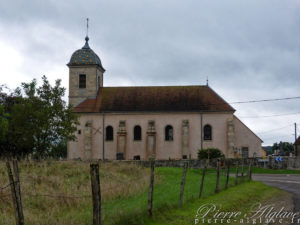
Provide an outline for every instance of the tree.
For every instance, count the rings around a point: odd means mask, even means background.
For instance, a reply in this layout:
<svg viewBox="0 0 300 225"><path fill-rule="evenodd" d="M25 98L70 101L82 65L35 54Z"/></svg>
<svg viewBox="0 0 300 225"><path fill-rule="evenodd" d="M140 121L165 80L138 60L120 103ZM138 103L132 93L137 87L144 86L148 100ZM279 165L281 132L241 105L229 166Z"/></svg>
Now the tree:
<svg viewBox="0 0 300 225"><path fill-rule="evenodd" d="M1 85L0 87L0 141L3 141L5 138L8 128L8 115L9 117L8 113L5 112L5 108L3 104L2 103L2 99L3 99L2 95L2 91L3 87Z"/></svg>
<svg viewBox="0 0 300 225"><path fill-rule="evenodd" d="M209 148L205 149L202 149L198 151L198 159L208 159L219 158L224 157L224 155L219 149L213 148Z"/></svg>
<svg viewBox="0 0 300 225"><path fill-rule="evenodd" d="M5 109L3 105L0 105L0 141L3 141L5 138L6 134L8 130L8 113L5 113Z"/></svg>
<svg viewBox="0 0 300 225"><path fill-rule="evenodd" d="M9 151L8 152L10 156L17 156L26 155L30 153L39 158L44 158L50 155L54 148L63 141L74 140L75 136L74 133L78 124L77 116L72 113L71 106L67 106L65 101L63 99L65 92L65 88L61 87L61 81L57 80L52 88L45 75L42 78L43 82L42 86L38 87L35 79L29 83L22 83L21 88L17 88L12 95L14 99L12 104L5 103L10 112L10 117L8 125L8 130L4 144Z"/></svg>
<svg viewBox="0 0 300 225"><path fill-rule="evenodd" d="M282 155L289 155L289 153L294 152L294 148L293 144L288 142L283 142L281 140L278 144L277 142L273 144L272 149L273 153L275 150L279 150L279 154Z"/></svg>

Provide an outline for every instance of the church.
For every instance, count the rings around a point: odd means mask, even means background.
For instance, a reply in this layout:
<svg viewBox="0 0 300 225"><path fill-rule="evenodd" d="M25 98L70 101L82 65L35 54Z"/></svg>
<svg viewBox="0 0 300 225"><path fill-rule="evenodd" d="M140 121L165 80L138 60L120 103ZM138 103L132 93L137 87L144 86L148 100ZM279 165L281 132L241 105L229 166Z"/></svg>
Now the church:
<svg viewBox="0 0 300 225"><path fill-rule="evenodd" d="M68 142L68 159L80 158L84 160L99 159L122 160L147 160L151 158L160 159L197 159L198 149L218 148L229 158L261 156L261 149L262 140L234 115L235 110L208 85L182 86L141 86L119 87L104 87L103 82L105 70L98 55L91 49L88 42L90 38L86 37L84 46L73 53L68 64L69 70L69 102L73 107L73 112L79 115L79 124L76 133L77 140Z"/></svg>

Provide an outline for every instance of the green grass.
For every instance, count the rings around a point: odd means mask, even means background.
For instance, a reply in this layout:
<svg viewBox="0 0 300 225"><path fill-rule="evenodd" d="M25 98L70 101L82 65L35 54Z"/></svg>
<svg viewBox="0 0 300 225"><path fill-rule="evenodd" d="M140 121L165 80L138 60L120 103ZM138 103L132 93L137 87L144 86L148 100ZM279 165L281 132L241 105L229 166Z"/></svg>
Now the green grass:
<svg viewBox="0 0 300 225"><path fill-rule="evenodd" d="M252 173L263 174L300 174L300 170L283 169L272 169L264 168L254 167L253 166Z"/></svg>
<svg viewBox="0 0 300 225"><path fill-rule="evenodd" d="M200 206L206 204L215 204L222 207L221 208L222 211L242 211L242 215L249 212L251 207L256 203L262 203L268 200L274 196L282 195L286 195L286 193L278 189L271 187L265 185L260 182L250 181L252 182L247 182L220 192L219 194L213 195L203 199L195 199L185 204L181 207L177 207L173 209L168 209L154 213L152 220L148 218L145 222L145 224L158 225L172 224L173 225L186 225L195 224L196 214L197 211ZM213 218L213 214L209 214L207 218ZM235 224L233 221L229 224ZM241 219L241 216L236 219ZM200 224L202 224L200 219Z"/></svg>
<svg viewBox="0 0 300 225"><path fill-rule="evenodd" d="M92 221L92 202L89 169L89 163L81 162L42 162L38 163L30 162L23 162L19 164L20 170L20 177L25 223L32 225L62 225L66 224L81 225L89 225ZM102 200L102 209L104 224L145 224L147 217L148 190L150 178L150 169L127 164L121 163L106 163L100 165L100 173ZM181 179L183 170L182 168L164 168L155 168L155 173L153 205L153 213L174 208L178 205ZM189 169L187 173L185 189L183 202L186 203L198 197L202 170ZM11 200L10 189L6 188L0 192L0 224L14 224L14 213ZM203 198L215 193L216 182L216 170L208 170L204 185ZM0 187L5 186L8 182L7 174L5 164L0 162ZM225 177L223 171L221 175L220 189L225 186ZM234 185L234 178L230 178L230 184ZM71 196L70 198L58 196Z"/></svg>
<svg viewBox="0 0 300 225"><path fill-rule="evenodd" d="M180 190L180 185L182 173L183 172L182 168L165 168L161 167L155 169L155 173L161 178L161 182L154 187L153 206L153 214L159 213L159 212L172 209L178 206ZM140 195L128 198L115 200L117 201L107 203L104 207L104 214L109 215L117 215L120 210L120 207L127 207L125 210L126 214L120 215L120 220L115 223L124 225L128 224L136 224L140 225L148 223L147 210L148 191ZM199 193L202 170L189 169L187 173L183 200L184 204L192 201L197 198ZM205 179L204 187L202 196L205 197L209 196L215 193L216 181L216 171L208 170ZM220 182L220 188L224 189L226 178L222 174ZM233 186L234 182L234 178L230 178L230 185ZM105 220L105 224L111 221Z"/></svg>
<svg viewBox="0 0 300 225"><path fill-rule="evenodd" d="M257 167L252 167L252 174L300 174L300 170L286 169L273 169ZM248 166L245 165L243 169L240 165L238 172L239 170L239 175L241 174L242 170L244 171L244 175L246 175L248 171ZM230 169L230 173L236 173L236 167L231 167ZM212 170L216 170L214 169L209 169Z"/></svg>
<svg viewBox="0 0 300 225"><path fill-rule="evenodd" d="M62 225L66 224L81 225L89 225L92 221L92 206L91 191L89 169L89 163L83 162L46 162L36 163L24 162L20 164L20 175L23 205L26 224L35 225ZM147 212L148 190L150 177L149 175L150 169L127 164L120 162L115 162L111 163L105 163L100 165L100 173L102 200L102 213L104 224L118 224L120 225L133 224L144 225L157 220L149 221ZM155 171L153 206L154 219L174 210L183 210L190 204L197 201L202 173L202 170L193 169L189 169L187 173L183 202L184 208L178 208L181 180L183 169L181 168L157 167ZM14 215L9 188L0 191L0 224L14 224ZM206 198L215 194L216 180L216 169L208 169L206 175L202 197ZM0 162L0 187L5 186L8 182L5 164ZM225 170L221 169L221 175L220 188L224 190L225 182ZM229 184L234 187L235 177L230 177ZM72 198L72 196L79 196L79 198ZM71 198L65 197L58 196L71 196ZM234 167L231 172L235 172ZM246 176L243 181L247 181Z"/></svg>

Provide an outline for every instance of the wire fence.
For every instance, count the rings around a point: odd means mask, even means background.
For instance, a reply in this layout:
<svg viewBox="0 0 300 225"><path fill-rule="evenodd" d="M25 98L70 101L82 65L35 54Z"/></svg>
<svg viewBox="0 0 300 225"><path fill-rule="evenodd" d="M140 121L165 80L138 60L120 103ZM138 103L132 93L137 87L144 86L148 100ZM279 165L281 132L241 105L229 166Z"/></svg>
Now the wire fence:
<svg viewBox="0 0 300 225"><path fill-rule="evenodd" d="M101 189L99 171L99 163L90 163L91 194L85 195L71 195L47 193L32 193L27 190L21 191L22 187L23 181L20 181L19 175L18 162L13 159L13 174L10 166L11 162L6 163L8 175L10 182L0 188L0 200L7 200L10 196L12 201L11 206L15 212L16 225L24 225L22 198L50 198L54 200L71 199L90 199L92 203L93 213L93 225L97 225L104 224L107 218L102 216L103 212L106 208L101 200L101 193L108 191L114 192L119 189L118 184ZM215 185L214 192L216 193L245 181L250 181L252 178L252 171L253 159L213 159L209 161L204 161L202 169L196 169L200 171L199 176L200 181L199 192L192 195L192 198L202 198L204 192L208 192L205 188L206 176L215 176ZM155 212L152 210L156 200L154 197L154 193L156 186L154 185L156 177L155 174L156 161L153 160L146 163L150 169L150 178L148 196L145 200L145 204L147 207L148 216L152 217ZM188 175L190 170L190 166L188 160L184 160L182 166L183 167L182 176L177 178L180 182L178 197L178 205L181 206L184 202L185 188ZM130 183L139 182L139 178L130 179ZM31 207L26 205L24 206L29 208Z"/></svg>

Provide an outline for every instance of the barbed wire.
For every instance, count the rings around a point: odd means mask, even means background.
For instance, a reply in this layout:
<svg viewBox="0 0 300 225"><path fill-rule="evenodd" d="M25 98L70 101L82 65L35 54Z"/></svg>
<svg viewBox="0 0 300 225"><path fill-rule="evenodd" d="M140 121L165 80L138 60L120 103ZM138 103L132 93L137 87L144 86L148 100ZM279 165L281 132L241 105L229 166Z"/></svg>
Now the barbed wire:
<svg viewBox="0 0 300 225"><path fill-rule="evenodd" d="M0 191L1 191L9 187L13 184L20 183L20 184L25 182L15 181L10 183L9 183L6 185L2 187L0 187Z"/></svg>
<svg viewBox="0 0 300 225"><path fill-rule="evenodd" d="M93 196L91 195L85 195L79 196L75 195L77 196L65 195L60 195L44 194L36 194L26 193L22 193L22 196L39 197L43 197L58 198L74 198L72 199L77 198L90 198Z"/></svg>
<svg viewBox="0 0 300 225"><path fill-rule="evenodd" d="M1 191L9 187L11 187L9 186L13 183L10 183L2 187L0 187L0 191Z"/></svg>

